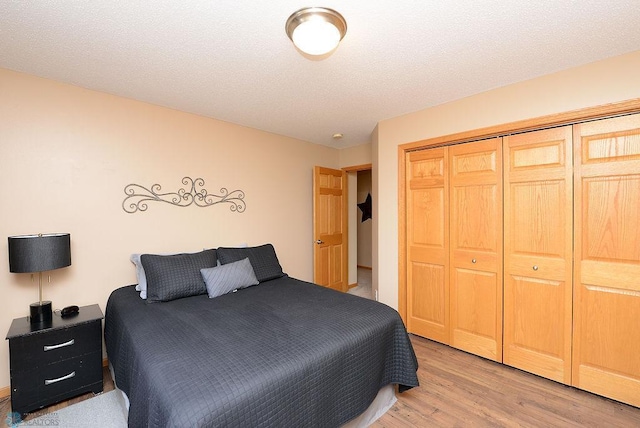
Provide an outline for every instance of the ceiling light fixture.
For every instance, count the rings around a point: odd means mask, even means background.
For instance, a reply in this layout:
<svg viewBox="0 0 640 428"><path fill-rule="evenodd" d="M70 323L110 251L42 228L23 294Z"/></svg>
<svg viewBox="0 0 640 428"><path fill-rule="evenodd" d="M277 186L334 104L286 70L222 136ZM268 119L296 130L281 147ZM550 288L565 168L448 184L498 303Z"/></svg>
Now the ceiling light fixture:
<svg viewBox="0 0 640 428"><path fill-rule="evenodd" d="M288 18L285 28L287 34L297 48L306 54L316 56L327 54L336 48L346 33L347 29L347 25L343 16L334 10L328 8L318 7L309 7L301 9L294 13Z"/></svg>

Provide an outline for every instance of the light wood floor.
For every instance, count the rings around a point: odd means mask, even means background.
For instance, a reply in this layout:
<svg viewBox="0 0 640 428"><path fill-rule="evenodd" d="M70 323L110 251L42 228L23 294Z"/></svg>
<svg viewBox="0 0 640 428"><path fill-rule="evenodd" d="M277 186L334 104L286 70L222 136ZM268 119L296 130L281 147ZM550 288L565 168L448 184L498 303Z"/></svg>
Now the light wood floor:
<svg viewBox="0 0 640 428"><path fill-rule="evenodd" d="M564 385L500 364L487 360L417 336L411 338L419 363L419 376L420 386L398 395L398 401L373 427L592 427L597 428L630 427L640 427L640 409Z"/></svg>
<svg viewBox="0 0 640 428"><path fill-rule="evenodd" d="M640 409L541 378L416 336L410 336L420 365L418 373L421 386L398 395L398 402L372 427L585 427L604 428L640 427ZM92 393L75 398L41 410L36 415L52 412L92 397ZM109 371L104 369L104 393L114 389ZM6 398L0 401L0 414L3 418L10 410L10 400Z"/></svg>

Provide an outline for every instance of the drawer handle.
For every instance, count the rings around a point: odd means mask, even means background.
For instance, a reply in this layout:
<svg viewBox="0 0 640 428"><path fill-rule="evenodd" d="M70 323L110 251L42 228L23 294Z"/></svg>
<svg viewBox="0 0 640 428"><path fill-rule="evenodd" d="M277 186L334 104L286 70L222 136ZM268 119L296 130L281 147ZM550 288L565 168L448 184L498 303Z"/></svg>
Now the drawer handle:
<svg viewBox="0 0 640 428"><path fill-rule="evenodd" d="M533 268L534 271L537 271L539 269L537 265L534 265Z"/></svg>
<svg viewBox="0 0 640 428"><path fill-rule="evenodd" d="M44 380L44 382L45 386L69 379L75 377L75 371L72 372L66 375L56 379L48 379Z"/></svg>
<svg viewBox="0 0 640 428"><path fill-rule="evenodd" d="M73 345L74 343L74 339L72 339L68 341L60 344L54 345L46 345L45 344L44 349L45 353L47 351L53 350L64 347Z"/></svg>
<svg viewBox="0 0 640 428"><path fill-rule="evenodd" d="M476 258L472 259L472 263L474 264L478 261L475 259Z"/></svg>

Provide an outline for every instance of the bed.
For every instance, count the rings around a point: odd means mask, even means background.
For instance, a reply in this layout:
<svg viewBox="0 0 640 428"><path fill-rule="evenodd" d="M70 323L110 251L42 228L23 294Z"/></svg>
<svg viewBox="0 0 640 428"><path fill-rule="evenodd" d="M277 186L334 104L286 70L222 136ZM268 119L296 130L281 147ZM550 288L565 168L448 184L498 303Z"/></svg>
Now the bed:
<svg viewBox="0 0 640 428"><path fill-rule="evenodd" d="M417 361L403 323L396 311L380 303L328 289L283 274L272 245L257 247L209 250L208 256L191 263L194 255L141 256L147 279L147 299L140 298L140 285L120 287L112 292L107 302L105 320L105 344L117 387L125 393L129 402L128 426L228 427L337 427L351 421L367 409L382 388L397 384L400 391L417 386ZM175 293L172 284L185 282L190 275L192 283L199 275L203 289ZM242 276L248 272L256 274L248 280ZM213 281L205 273L216 273Z"/></svg>

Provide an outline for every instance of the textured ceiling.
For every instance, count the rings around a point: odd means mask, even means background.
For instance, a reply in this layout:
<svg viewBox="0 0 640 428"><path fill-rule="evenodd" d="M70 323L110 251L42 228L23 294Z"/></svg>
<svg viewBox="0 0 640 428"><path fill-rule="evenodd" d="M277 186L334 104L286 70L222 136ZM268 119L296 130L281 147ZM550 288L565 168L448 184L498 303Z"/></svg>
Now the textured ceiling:
<svg viewBox="0 0 640 428"><path fill-rule="evenodd" d="M246 0L18 1L0 0L0 67L15 70L105 92L207 116L324 145L341 148L366 143L378 121L433 106L501 86L640 49L640 4L638 0L513 0L507 1L471 0L397 0L324 1L314 5L335 8L347 19L348 31L338 50L322 61L305 59L293 46L283 30L288 15L309 3L295 0L250 1ZM344 133L343 140L331 139L334 133Z"/></svg>

